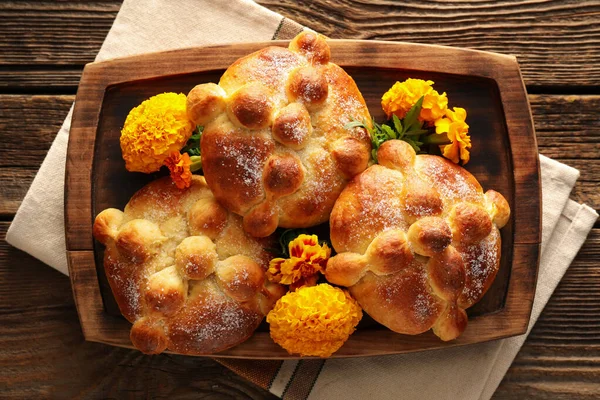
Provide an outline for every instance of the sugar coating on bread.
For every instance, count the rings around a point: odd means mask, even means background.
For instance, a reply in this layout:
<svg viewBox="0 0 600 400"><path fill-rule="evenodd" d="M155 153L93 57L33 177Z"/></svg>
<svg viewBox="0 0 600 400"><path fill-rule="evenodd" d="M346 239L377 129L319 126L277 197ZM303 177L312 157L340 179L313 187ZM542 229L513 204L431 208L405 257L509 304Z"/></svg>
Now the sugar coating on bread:
<svg viewBox="0 0 600 400"><path fill-rule="evenodd" d="M145 186L132 197L123 212L116 209L103 210L96 218L93 229L95 238L106 246L104 262L105 272L116 300L123 315L132 323L131 338L133 345L146 354L156 354L168 349L184 354L212 354L239 344L251 335L274 304L285 292L282 286L269 283L264 276L270 257L263 247L269 246L269 239L254 239L243 231L241 218L225 210L214 198L203 177L194 175L190 187L184 190L178 189L169 177L156 180Z"/></svg>
<svg viewBox="0 0 600 400"><path fill-rule="evenodd" d="M204 175L209 186L220 203L229 210L242 216L245 230L255 237L269 236L278 226L290 228L308 227L327 221L333 205L349 179L367 168L370 154L370 140L365 128L344 129L345 124L353 120L370 122L370 116L363 98L352 78L330 60L330 49L324 37L315 33L306 31L294 38L287 48L269 47L239 59L228 68L218 84L210 83L198 85L189 92L187 105L188 115L196 124L204 127L201 143Z"/></svg>
<svg viewBox="0 0 600 400"><path fill-rule="evenodd" d="M484 193L480 184L468 171L441 157L429 155L416 155L412 147L403 141L393 140L384 143L377 152L379 164L373 165L353 179L342 192L333 209L330 221L332 246L339 253L328 261L325 277L332 283L348 287L351 293L369 315L392 330L404 334L420 334L430 329L443 340L452 340L463 332L467 324L466 309L480 300L493 282L499 267L501 242L499 230L509 221L510 209L507 201L500 193L490 190Z"/></svg>

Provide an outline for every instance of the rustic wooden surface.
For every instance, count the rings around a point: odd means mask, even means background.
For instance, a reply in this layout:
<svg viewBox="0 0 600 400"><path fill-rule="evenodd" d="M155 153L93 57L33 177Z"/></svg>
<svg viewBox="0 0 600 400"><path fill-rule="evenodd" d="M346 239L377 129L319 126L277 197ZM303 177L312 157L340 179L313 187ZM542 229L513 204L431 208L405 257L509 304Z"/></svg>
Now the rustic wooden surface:
<svg viewBox="0 0 600 400"><path fill-rule="evenodd" d="M7 245L2 239L15 212L71 104L83 65L93 60L120 6L119 0L87 2L6 1L0 4L0 228L0 398L134 398L143 397L272 399L269 394L208 359L173 356L145 357L139 353L83 341L67 278L29 256ZM540 152L581 169L581 176L572 198L599 209L600 203L600 4L596 1L508 1L440 2L404 1L399 7L390 2L334 2L319 0L298 6L293 0L260 2L278 12L333 37L391 39L462 46L517 55L530 95ZM493 398L500 399L530 398L539 399L599 399L600 395L600 226L598 223L548 304Z"/></svg>
<svg viewBox="0 0 600 400"><path fill-rule="evenodd" d="M484 298L469 310L469 328L456 340L442 343L433 333L411 336L398 335L366 319L334 357L391 354L463 345L526 333L535 289L539 244L541 239L539 165L531 116L519 69L514 57L447 47L372 41L330 39L331 58L351 74L376 119L383 118L383 111L379 112L381 95L398 80L424 75L436 81L438 89L452 94L453 102L469 110L469 124L473 132L473 147L488 150L473 153L468 167L485 189L493 189L503 193L511 205L512 222L502 229L502 257L500 271ZM110 309L105 310L102 299L113 299L108 285L98 283L96 264L102 272L103 252L92 247L92 216L107 208L122 208L133 194L153 178L146 176L134 176L124 169L119 142L120 130L129 110L156 92L170 91L187 93L197 83L217 81L224 70L239 58L265 47L261 43L228 45L216 51L210 48L185 49L174 52L150 54L87 65L79 85L70 131L65 183L65 223L70 277L84 335L89 340L130 347L129 324L113 316ZM219 353L222 357L267 358L294 358L273 342L267 331L260 330L244 343ZM153 85L130 83L119 86L120 82L143 81L151 78ZM386 68L400 63L405 70L426 72L409 72ZM81 157L82 153L92 153L93 143L97 146L93 157ZM413 54L415 59L405 60L401 54ZM506 164L510 158L513 170ZM468 84L468 94L462 90ZM288 45L286 41L273 43ZM486 318L470 318L478 315Z"/></svg>

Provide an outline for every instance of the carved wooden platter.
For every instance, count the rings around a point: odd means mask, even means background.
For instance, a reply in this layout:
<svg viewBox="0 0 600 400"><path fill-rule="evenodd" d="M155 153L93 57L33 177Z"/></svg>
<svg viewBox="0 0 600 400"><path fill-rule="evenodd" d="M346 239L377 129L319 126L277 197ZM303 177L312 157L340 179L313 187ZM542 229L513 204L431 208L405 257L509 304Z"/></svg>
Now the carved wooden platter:
<svg viewBox="0 0 600 400"><path fill-rule="evenodd" d="M448 93L452 104L467 109L473 148L467 168L479 181L485 190L493 189L503 194L509 202L512 212L510 221L502 230L502 253L500 270L492 286L481 301L468 310L469 323L465 332L456 340L444 343L430 332L414 336L397 334L378 324L365 315L357 330L333 357L347 357L402 353L482 342L526 333L535 292L541 237L541 196L538 152L529 104L517 61L512 56L448 47L392 42L348 40L328 40L332 56L331 61L343 67L355 80L376 120L384 120L380 102L382 94L396 82L409 77L434 80L437 91ZM84 335L87 340L132 348L129 336L130 324L120 315L104 273L102 261L103 249L92 237L93 218L107 207L123 208L133 193L158 176L127 172L122 159L119 141L120 132L128 112L147 98L163 92L187 92L199 83L217 82L225 69L238 58L270 45L287 46L287 41L205 47L150 54L89 64L85 68L78 90L69 139L65 193L65 223L70 276L75 300ZM250 339L235 347L215 355L221 357L275 359L294 358L270 339L267 326L264 322Z"/></svg>

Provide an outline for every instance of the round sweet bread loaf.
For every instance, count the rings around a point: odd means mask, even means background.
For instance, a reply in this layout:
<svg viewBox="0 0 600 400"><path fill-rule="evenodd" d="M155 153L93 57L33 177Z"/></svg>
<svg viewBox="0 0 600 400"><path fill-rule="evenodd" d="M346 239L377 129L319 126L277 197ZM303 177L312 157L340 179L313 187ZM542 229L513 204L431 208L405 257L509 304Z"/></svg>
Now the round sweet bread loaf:
<svg viewBox="0 0 600 400"><path fill-rule="evenodd" d="M104 262L105 272L116 300L122 313L133 325L130 336L134 346L146 354L156 354L168 349L184 354L198 355L215 353L237 345L250 337L277 300L286 292L282 286L270 283L264 278L270 257L264 249L269 239L253 239L243 231L241 218L229 212L216 202L203 177L194 174L190 188L179 190L168 176L150 183L133 195L123 212L113 208L102 211L96 218L93 228L94 237L105 245Z"/></svg>
<svg viewBox="0 0 600 400"><path fill-rule="evenodd" d="M204 174L207 182L218 201L231 211L243 216L244 230L256 237L269 236L278 226L290 228L308 227L327 221L334 203L348 181L367 167L370 154L370 137L364 128L344 129L347 123L353 120L370 122L371 118L363 98L352 78L338 66L330 61L330 49L324 37L309 31L300 34L291 41L288 48L268 47L238 60L227 69L217 85L213 83L201 84L192 89L188 95L187 111L190 119L204 128L201 141Z"/></svg>
<svg viewBox="0 0 600 400"><path fill-rule="evenodd" d="M393 140L384 143L377 152L379 164L373 165L350 182L338 199L331 214L331 242L338 254L329 260L326 269L326 278L333 283L349 287L350 292L366 312L377 321L394 331L405 334L420 334L430 329L443 340L452 340L463 332L467 324L466 309L480 300L492 283L499 268L501 241L499 230L508 222L510 211L508 203L500 193L490 190L484 193L478 181L466 170L441 157L430 155L416 155L412 147L403 141Z"/></svg>

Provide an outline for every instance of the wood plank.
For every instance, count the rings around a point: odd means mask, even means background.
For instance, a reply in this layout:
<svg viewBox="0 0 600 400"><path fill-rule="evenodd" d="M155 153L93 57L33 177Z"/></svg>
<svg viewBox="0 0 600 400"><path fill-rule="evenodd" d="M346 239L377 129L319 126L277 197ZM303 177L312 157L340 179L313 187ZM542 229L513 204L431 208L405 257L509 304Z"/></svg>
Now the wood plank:
<svg viewBox="0 0 600 400"><path fill-rule="evenodd" d="M529 97L533 113L539 152L580 170L581 175L572 193L572 198L578 202L585 203L596 209L600 209L600 192L598 188L600 184L600 162L598 158L600 153L600 119L597 114L600 107L600 95L530 95Z"/></svg>
<svg viewBox="0 0 600 400"><path fill-rule="evenodd" d="M384 0L368 2L350 0L339 2L318 1L300 5L295 0L259 0L258 2L268 8L333 38L349 38L394 40L455 46L498 52L517 56L527 85L598 85L600 81L600 27L600 4L595 1L580 1L576 0L539 2L535 1L466 1L446 2L438 1L425 3L419 0L408 0L399 5ZM575 75L588 68L582 65L592 62L596 64L589 67L589 75L585 77Z"/></svg>
<svg viewBox="0 0 600 400"><path fill-rule="evenodd" d="M334 38L396 40L464 47L517 55L527 85L556 86L600 86L600 4L593 0L580 1L576 0L539 2L530 0L512 1L498 1L488 0L473 2L456 1L423 3L419 0L405 1L400 5L384 0L369 2L348 0L341 2L320 0L300 5L294 0L260 0L261 5ZM93 60L113 22L120 5L118 0L98 2L5 2L0 5L0 47L3 51L0 57L0 65L27 65L37 67L48 65L82 65ZM53 80L46 78L43 74L17 73L8 74L14 85L46 87L58 83L75 89L79 78L70 71L52 71Z"/></svg>
<svg viewBox="0 0 600 400"><path fill-rule="evenodd" d="M3 50L0 57L0 65L76 65L81 66L93 60L113 23L122 1L106 1L80 2L71 1L61 2L46 1L24 2L3 2L0 6L0 48Z"/></svg>
<svg viewBox="0 0 600 400"><path fill-rule="evenodd" d="M52 269L30 256L8 245L4 240L9 223L0 221L0 320L0 335L3 339L0 348L0 386L4 398L85 398L178 397L183 393L199 398L218 397L260 399L273 399L271 395L212 360L207 358L163 355L157 357L145 356L138 352L84 341L71 294L69 278Z"/></svg>
<svg viewBox="0 0 600 400"><path fill-rule="evenodd" d="M600 119L598 115L600 108L600 95L530 95L529 99L534 117L537 140L541 153L549 157L560 159L598 159L600 152Z"/></svg>
<svg viewBox="0 0 600 400"><path fill-rule="evenodd" d="M15 213L19 206L36 174L37 170L28 168L0 167L0 186L3 190L0 190L0 217L7 218L11 218Z"/></svg>
<svg viewBox="0 0 600 400"><path fill-rule="evenodd" d="M134 352L83 342L72 305L56 313L51 311L62 307L52 296L65 295L69 300L68 279L13 248L11 257L5 257L7 245L1 241L7 224L0 223L0 314L0 332L8 345L0 349L0 369L11 373L6 379L0 378L0 386L7 397L21 398L40 397L133 397L168 396L273 398L211 361L170 356L163 359L140 356ZM307 14L301 11L309 6L311 18L321 22L321 26L311 25L316 29L338 31L364 15L344 15L342 9L351 6L361 10L378 10L375 16L360 23L362 31L348 33L343 36L368 35L369 30L376 29L385 34L390 25L392 34L400 38L423 36L425 41L473 42L484 47L516 48L528 85L591 85L574 89L587 92L598 91L598 3L589 0L584 2L497 2L498 8L489 12L492 1L451 3L406 1L395 10L404 13L419 11L437 14L435 22L408 23L396 14L385 15L383 2L358 4L349 1L334 3L319 1L299 6L289 0L278 2L270 0L272 10L299 14L298 20ZM597 228L563 280L496 394L495 399L531 398L546 399L600 398L597 322L599 318L598 281L599 236ZM74 39L65 48L46 42L44 52L36 50L36 41L43 41L45 36L60 35L58 28L46 27L42 34L37 34L36 27L25 18L17 22L30 29L6 44L17 49L32 67L16 68L17 64L10 64L7 69L0 68L0 90L36 91L74 93L81 72L68 61L63 61L64 68L48 67L61 62L63 50L67 57L92 59L102 40L79 26L84 33L69 32ZM574 145L549 138L569 130L561 123L558 130L548 127L548 141L540 137L540 114L533 110L541 151L570 163L572 158L593 159L598 153L589 141ZM2 12L7 5L37 9L43 20L55 19L63 29L65 21L70 22L68 9L82 6L72 2L5 2L0 5ZM598 208L598 167L593 165L588 175L584 161L582 178L575 189L576 198ZM26 310L30 313L15 317L8 326L3 319L6 304L15 306L13 316ZM582 123L581 132L587 139L598 133L597 127L588 131ZM559 117L562 109L553 103L540 106L542 110L553 109ZM19 331L32 324L38 330L22 336ZM85 43L84 34L97 42L95 50ZM15 199L9 209L19 202L20 190L9 197ZM45 7L65 7L52 13L45 13ZM436 28L438 23L447 33L444 38ZM549 311L548 325L538 332ZM231 387L229 381L238 379L240 387ZM514 32L527 39L515 41ZM0 65L5 61L5 53L0 51ZM2 13L0 30L4 28L5 17ZM551 11L536 13L531 7ZM52 289L40 293L38 287L47 287ZM453 10L462 10L464 15L455 15ZM5 139L0 129L0 147ZM63 279L64 285L57 284L56 278ZM39 308L41 312L31 313L32 308ZM18 283L10 279L20 276ZM87 47L83 52L75 48ZM4 334L10 327L11 335ZM110 0L103 3L120 3Z"/></svg>
<svg viewBox="0 0 600 400"><path fill-rule="evenodd" d="M0 386L7 397L75 397L79 396L120 398L134 395L147 396L225 396L259 399L273 399L271 395L232 373L210 359L169 355L145 356L133 351L83 341L72 298L68 278L5 243L3 239L9 223L0 221L0 300L0 336L4 338L0 351L0 368L8 374L0 374ZM530 398L547 399L597 398L599 389L597 378L600 374L600 293L600 265L597 261L600 254L600 229L594 229L547 306L495 395L494 399Z"/></svg>
<svg viewBox="0 0 600 400"><path fill-rule="evenodd" d="M0 64L0 90L4 93L46 93L57 94L62 93L75 95L83 68L83 66L73 66L71 65L60 68L56 68L52 66L10 66L2 67Z"/></svg>
<svg viewBox="0 0 600 400"><path fill-rule="evenodd" d="M0 167L12 167L39 168L74 100L76 96L68 95L0 95L0 102L2 106L0 110Z"/></svg>

